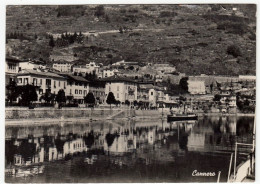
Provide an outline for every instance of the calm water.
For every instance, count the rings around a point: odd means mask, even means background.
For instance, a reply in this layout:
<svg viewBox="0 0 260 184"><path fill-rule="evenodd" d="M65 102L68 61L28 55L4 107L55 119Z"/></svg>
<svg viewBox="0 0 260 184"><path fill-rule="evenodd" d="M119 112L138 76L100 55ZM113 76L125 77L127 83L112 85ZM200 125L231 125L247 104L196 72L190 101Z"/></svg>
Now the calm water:
<svg viewBox="0 0 260 184"><path fill-rule="evenodd" d="M216 182L217 178L218 172L221 171L220 181L227 182L228 168L231 154L234 150L234 145L235 141L252 143L253 117L243 117L239 118L233 117L204 117L195 122L175 122L169 123L162 121L155 121L151 120L141 121L123 121L79 123L57 125L35 126L6 126L6 148L5 153L6 182L112 182ZM215 173L215 176L209 177L198 177L191 176L194 170L201 172L208 172ZM238 163L244 160L247 149L239 149Z"/></svg>

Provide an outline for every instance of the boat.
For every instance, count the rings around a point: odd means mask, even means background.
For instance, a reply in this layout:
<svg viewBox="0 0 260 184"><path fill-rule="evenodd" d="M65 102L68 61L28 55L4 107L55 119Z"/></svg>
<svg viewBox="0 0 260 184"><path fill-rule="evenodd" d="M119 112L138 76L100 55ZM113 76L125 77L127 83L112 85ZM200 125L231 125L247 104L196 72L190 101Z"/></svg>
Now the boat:
<svg viewBox="0 0 260 184"><path fill-rule="evenodd" d="M175 121L183 121L194 120L198 120L198 115L193 113L188 113L186 114L175 114L167 115L167 120L168 122Z"/></svg>

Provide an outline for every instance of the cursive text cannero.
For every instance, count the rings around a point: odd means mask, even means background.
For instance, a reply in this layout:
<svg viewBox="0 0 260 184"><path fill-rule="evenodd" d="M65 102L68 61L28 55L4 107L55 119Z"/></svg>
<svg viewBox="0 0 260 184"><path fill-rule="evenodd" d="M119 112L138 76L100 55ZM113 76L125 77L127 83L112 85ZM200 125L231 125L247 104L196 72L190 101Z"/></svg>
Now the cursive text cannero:
<svg viewBox="0 0 260 184"><path fill-rule="evenodd" d="M200 172L196 170L195 169L192 173L192 176L205 176L208 177L206 176L212 177L216 175L215 172Z"/></svg>

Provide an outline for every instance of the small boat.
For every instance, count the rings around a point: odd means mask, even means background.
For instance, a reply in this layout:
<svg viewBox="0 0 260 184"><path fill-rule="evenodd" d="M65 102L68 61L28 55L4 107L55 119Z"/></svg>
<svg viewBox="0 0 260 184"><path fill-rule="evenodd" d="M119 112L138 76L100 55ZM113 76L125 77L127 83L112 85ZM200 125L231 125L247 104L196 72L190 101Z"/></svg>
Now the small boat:
<svg viewBox="0 0 260 184"><path fill-rule="evenodd" d="M177 114L167 115L167 120L168 122L175 121L183 121L194 120L198 120L198 115L193 113L188 113L186 114Z"/></svg>

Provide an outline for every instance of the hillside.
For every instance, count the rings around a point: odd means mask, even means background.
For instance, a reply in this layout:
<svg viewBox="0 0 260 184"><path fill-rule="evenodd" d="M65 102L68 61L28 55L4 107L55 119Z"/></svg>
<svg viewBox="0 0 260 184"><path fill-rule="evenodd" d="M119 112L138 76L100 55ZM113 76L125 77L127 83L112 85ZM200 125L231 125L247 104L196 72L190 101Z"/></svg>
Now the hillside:
<svg viewBox="0 0 260 184"><path fill-rule="evenodd" d="M256 19L255 15L256 9L256 5L197 5L191 6L169 5L108 5L103 6L91 5L87 6L8 6L7 9L6 31L7 35L7 53L24 58L40 59L50 63L50 56L61 55L74 55L78 60L82 60L87 62L91 60L104 63L105 65L123 59L130 61L137 61L141 63L154 63L167 62L175 65L178 71L191 75L200 74L217 74L224 75L255 74L256 70ZM81 32L84 37L81 42L75 42L68 45L58 47L57 45L53 47L49 46L49 35L61 34L67 32L72 34ZM19 36L13 36L15 32ZM91 31L94 34L87 34ZM234 6L236 10L232 9Z"/></svg>

